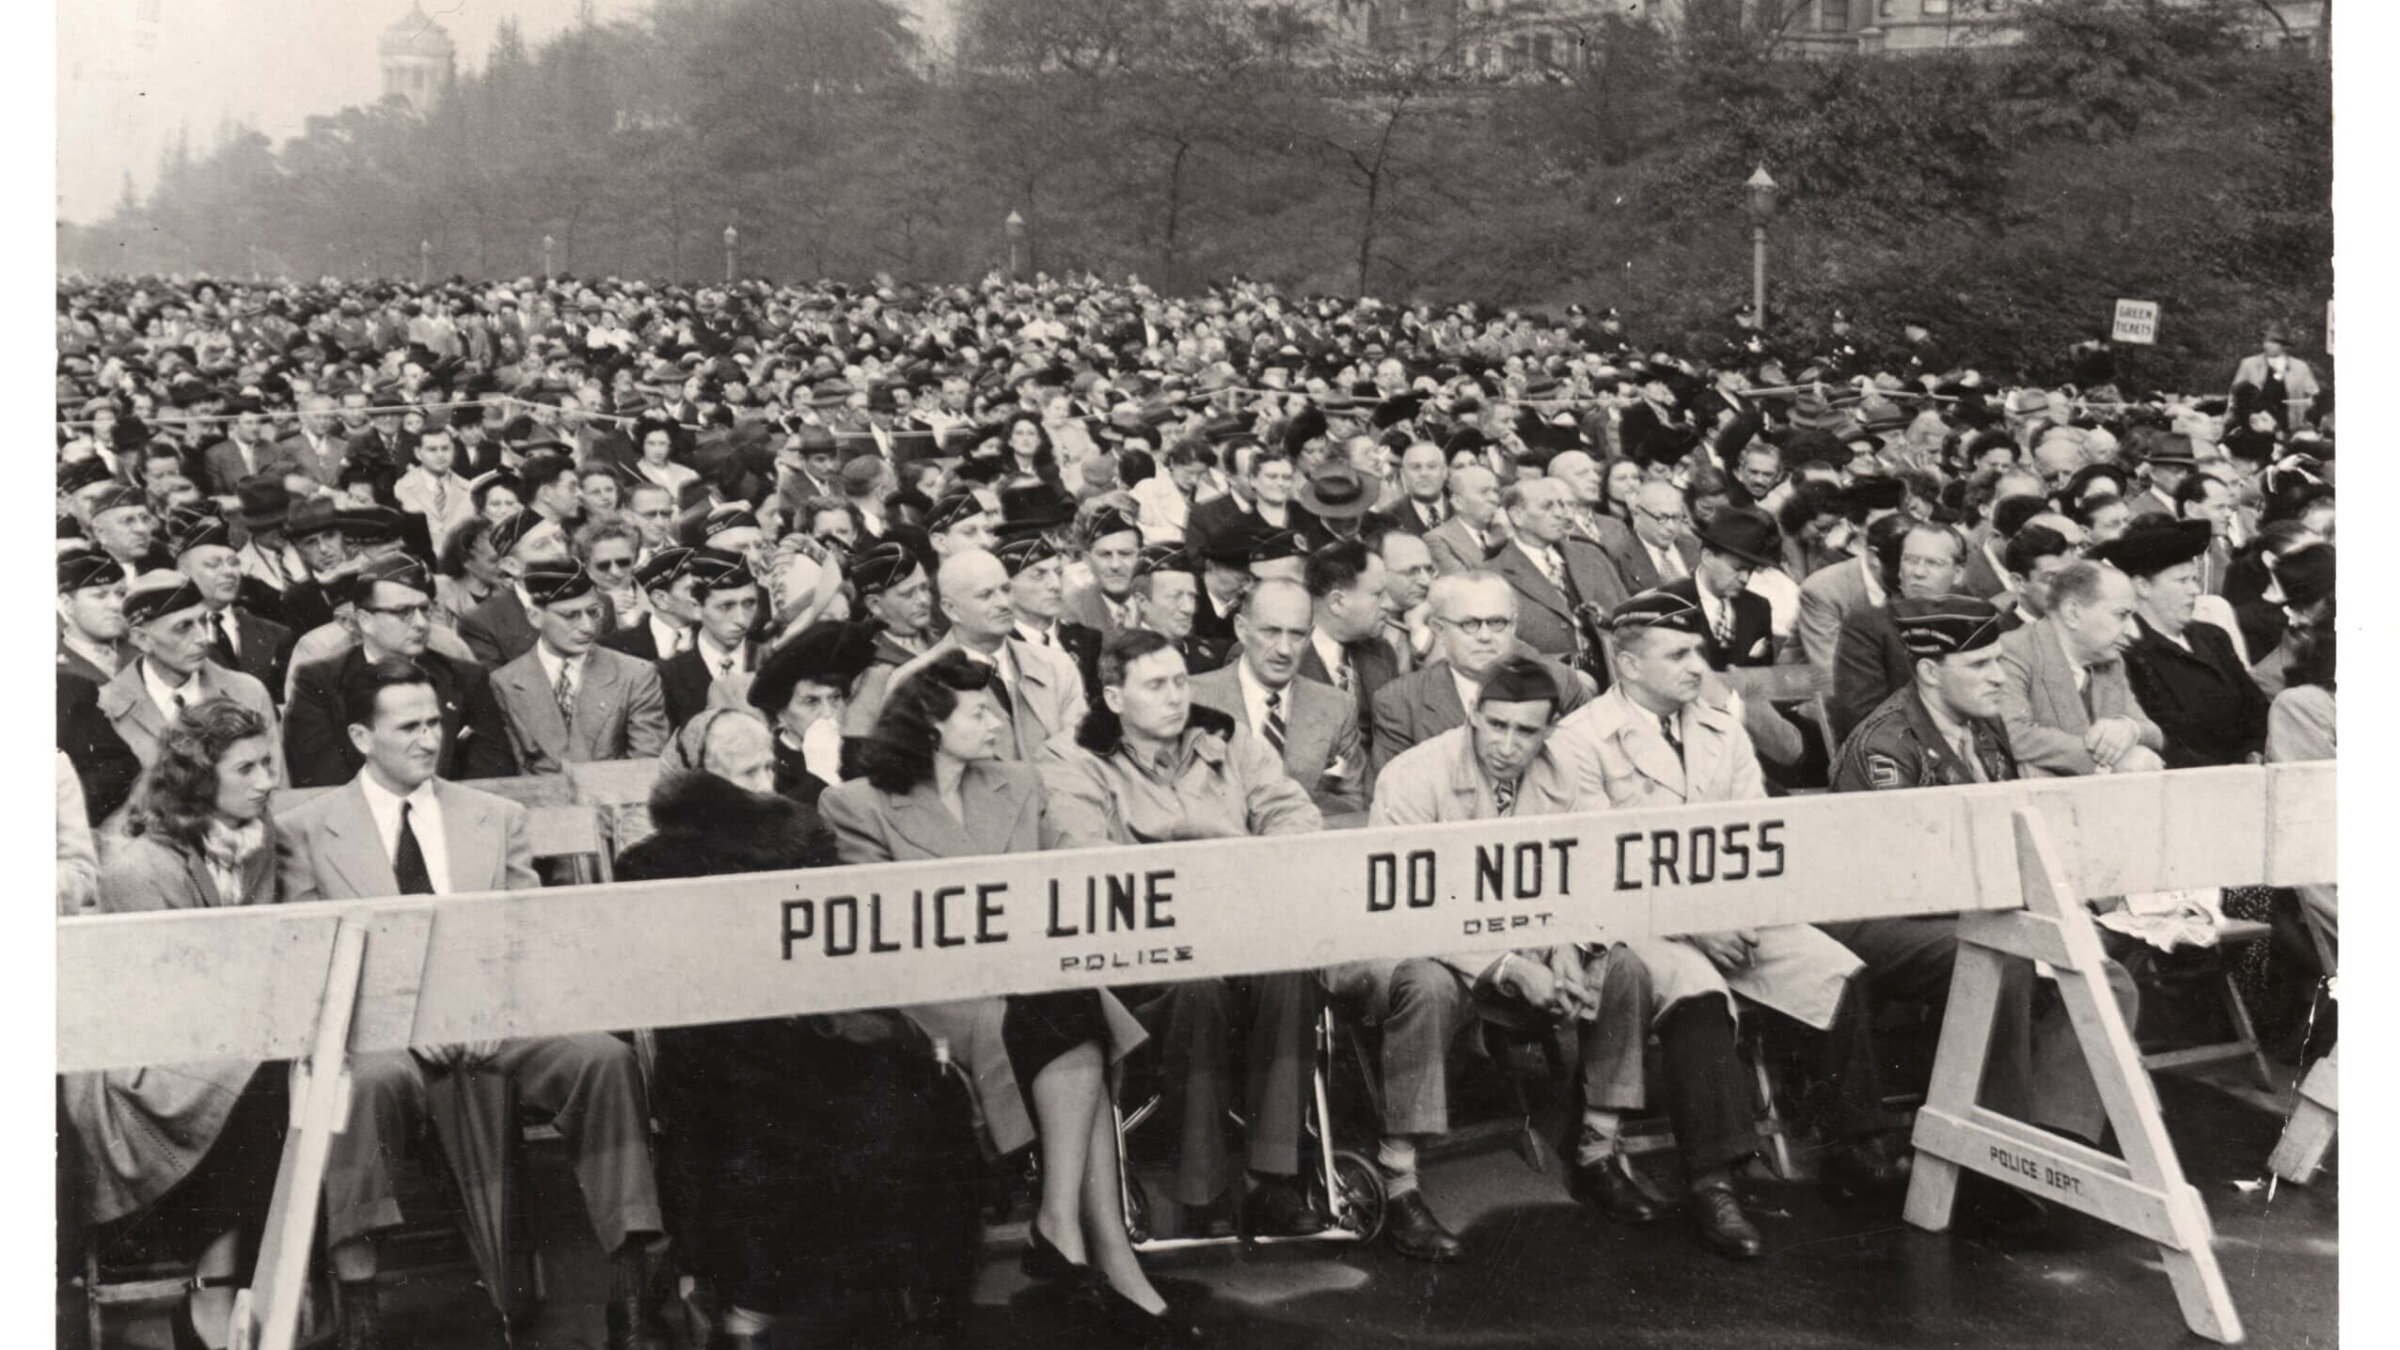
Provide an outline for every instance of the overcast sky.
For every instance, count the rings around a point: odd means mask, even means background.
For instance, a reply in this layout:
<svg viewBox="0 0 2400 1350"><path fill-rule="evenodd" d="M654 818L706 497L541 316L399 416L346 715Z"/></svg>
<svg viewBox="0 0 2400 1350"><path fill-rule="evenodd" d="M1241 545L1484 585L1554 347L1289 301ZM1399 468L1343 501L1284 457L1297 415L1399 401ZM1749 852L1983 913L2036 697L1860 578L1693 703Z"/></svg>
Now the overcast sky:
<svg viewBox="0 0 2400 1350"><path fill-rule="evenodd" d="M116 202L126 171L132 171L138 193L154 182L160 151L186 126L196 154L206 150L228 119L250 124L280 143L300 131L307 116L373 100L381 90L375 46L383 31L409 14L410 0L67 0L58 6L58 215L85 223L105 216ZM421 0L428 15L447 29L458 47L460 69L481 68L500 20L515 15L530 45L576 21L579 0ZM643 0L593 0L601 22L639 13Z"/></svg>

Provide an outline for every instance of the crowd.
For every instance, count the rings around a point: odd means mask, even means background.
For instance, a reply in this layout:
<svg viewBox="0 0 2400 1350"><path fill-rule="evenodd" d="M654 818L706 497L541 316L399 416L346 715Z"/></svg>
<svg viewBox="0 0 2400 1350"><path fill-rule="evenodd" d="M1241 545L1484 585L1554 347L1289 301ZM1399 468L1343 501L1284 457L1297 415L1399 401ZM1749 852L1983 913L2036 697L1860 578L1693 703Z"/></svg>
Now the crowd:
<svg viewBox="0 0 2400 1350"><path fill-rule="evenodd" d="M2086 344L2057 388L1987 369L1918 317L1881 342L1836 314L1812 350L1791 350L1742 313L1705 352L1637 345L1614 310L1547 315L1299 296L1236 280L1194 297L1048 277L964 287L553 282L314 286L165 279L67 282L58 292L58 885L62 915L537 887L523 806L473 786L603 760L657 760L651 836L618 859L621 877L669 877L1733 800L2330 757L2334 750L2333 419L2330 393L2274 330L2221 394L2184 398L2119 389L2104 345ZM1890 1197L1909 1166L1876 1038L1883 1003L1943 1004L1956 943L1951 920L1934 916L1455 956L661 1032L652 1069L617 1035L504 1040L363 1056L324 1188L341 1345L378 1344L377 1237L403 1219L395 1173L421 1145L429 1096L481 1075L557 1121L611 1273L609 1346L662 1346L664 1289L727 1347L857 1342L876 1271L825 1230L831 1216L955 1220L899 1181L1036 1153L1039 1178L1024 1273L1140 1344L1197 1344L1198 1324L1151 1283L1126 1235L1111 1087L1129 1056L1154 1057L1177 1147L1173 1192L1193 1229L1304 1235L1328 1224L1303 1125L1322 1010L1370 1029L1378 1119L1365 1122L1399 1254L1444 1263L1470 1254L1416 1185L1419 1150L1450 1131L1447 1065L1479 1016L1574 1031L1573 1193L1611 1221L1645 1225L1681 1208L1701 1248L1737 1260L1762 1251L1738 1183L1758 1144L1736 1014L1787 1064L1787 1107L1837 1183ZM60 1080L70 1250L164 1223L199 1257L177 1344L217 1345L271 1188L285 1081L270 1065L226 1063ZM2107 1122L2058 1003L2030 980L2008 991L1985 1102L2104 1147ZM975 1141L863 1136L826 1097L936 1040L971 1079ZM1666 1198L1626 1163L1627 1120L1655 1110L1671 1121L1686 1195ZM2039 1223L2035 1202L1997 1185L1966 1197L1983 1222ZM2128 942L2110 975L2130 1011L2144 959ZM2329 889L2302 895L2307 919L2333 931ZM278 812L279 787L330 789Z"/></svg>

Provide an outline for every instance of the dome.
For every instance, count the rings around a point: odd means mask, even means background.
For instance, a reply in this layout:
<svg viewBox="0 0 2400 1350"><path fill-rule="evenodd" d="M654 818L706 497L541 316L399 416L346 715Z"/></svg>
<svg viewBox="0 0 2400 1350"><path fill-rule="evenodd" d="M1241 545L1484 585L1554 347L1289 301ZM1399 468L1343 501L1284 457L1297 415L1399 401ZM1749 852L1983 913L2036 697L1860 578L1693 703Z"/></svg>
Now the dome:
<svg viewBox="0 0 2400 1350"><path fill-rule="evenodd" d="M445 29L424 13L420 4L413 4L410 13L387 29L378 43L378 54L385 57L410 57L447 62L455 55L455 44Z"/></svg>

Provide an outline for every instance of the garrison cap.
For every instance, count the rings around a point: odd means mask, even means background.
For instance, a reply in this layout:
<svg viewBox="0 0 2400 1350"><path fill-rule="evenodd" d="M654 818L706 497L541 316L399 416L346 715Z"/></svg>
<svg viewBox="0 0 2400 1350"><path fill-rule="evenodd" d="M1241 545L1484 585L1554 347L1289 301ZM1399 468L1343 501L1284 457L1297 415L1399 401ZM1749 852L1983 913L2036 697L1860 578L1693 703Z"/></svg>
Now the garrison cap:
<svg viewBox="0 0 2400 1350"><path fill-rule="evenodd" d="M1132 574L1135 579L1163 572L1176 572L1197 575L1199 571L1198 561L1180 545L1166 544L1156 544L1143 547L1137 556Z"/></svg>
<svg viewBox="0 0 2400 1350"><path fill-rule="evenodd" d="M1089 519L1089 540L1095 544L1102 539L1119 533L1141 533L1137 524L1116 507L1110 506L1095 511Z"/></svg>
<svg viewBox="0 0 2400 1350"><path fill-rule="evenodd" d="M671 546L658 550L634 572L635 583L644 591L670 585L681 576L694 551L689 547Z"/></svg>
<svg viewBox="0 0 2400 1350"><path fill-rule="evenodd" d="M431 597L436 589L429 571L422 562L404 553L395 553L367 560L361 564L353 575L347 593L352 604L363 604L370 598L374 586L379 583L388 583L412 589Z"/></svg>
<svg viewBox="0 0 2400 1350"><path fill-rule="evenodd" d="M1032 534L1002 543L994 552L1012 578L1028 569L1063 555L1044 535Z"/></svg>
<svg viewBox="0 0 2400 1350"><path fill-rule="evenodd" d="M1542 661L1528 656L1514 656L1502 660L1490 670L1481 686L1477 702L1550 702L1554 708L1562 700L1559 685L1550 668Z"/></svg>
<svg viewBox="0 0 2400 1350"><path fill-rule="evenodd" d="M930 534L943 533L988 510L983 501L973 493L961 491L945 495L936 502L923 519L923 528Z"/></svg>
<svg viewBox="0 0 2400 1350"><path fill-rule="evenodd" d="M70 495L87 487L111 480L111 475L106 465L95 456L61 466L58 472L58 490Z"/></svg>
<svg viewBox="0 0 2400 1350"><path fill-rule="evenodd" d="M109 511L128 508L147 509L147 501L141 490L125 485L117 484L96 495L90 505L90 515L95 518Z"/></svg>
<svg viewBox="0 0 2400 1350"><path fill-rule="evenodd" d="M110 586L126 580L127 574L124 567L104 552L93 548L75 548L59 553L56 561L58 593L67 594L78 590Z"/></svg>
<svg viewBox="0 0 2400 1350"><path fill-rule="evenodd" d="M593 578L580 563L572 559L534 564L526 568L521 582L536 605L545 607L574 600L593 593L596 588Z"/></svg>
<svg viewBox="0 0 2400 1350"><path fill-rule="evenodd" d="M1697 602L1662 590L1651 590L1639 594L1620 604L1608 617L1609 631L1618 633L1647 629L1663 630L1706 637L1710 631L1705 613Z"/></svg>
<svg viewBox="0 0 2400 1350"><path fill-rule="evenodd" d="M496 556L506 558L547 519L539 513L529 509L523 509L492 527L489 537Z"/></svg>
<svg viewBox="0 0 2400 1350"><path fill-rule="evenodd" d="M186 552L211 545L232 548L230 528L212 508L186 504L170 511L166 524L167 542L170 553L179 558Z"/></svg>
<svg viewBox="0 0 2400 1350"><path fill-rule="evenodd" d="M1913 657L1936 660L1954 654L1973 651L1996 643L2001 635L2001 611L1987 601L1965 593L1923 598L1895 597L1888 602L1887 612L1902 641Z"/></svg>
<svg viewBox="0 0 2400 1350"><path fill-rule="evenodd" d="M920 567L920 560L914 552L902 543L887 540L873 545L859 552L854 558L849 569L849 577L861 598L884 592L902 583Z"/></svg>
<svg viewBox="0 0 2400 1350"><path fill-rule="evenodd" d="M196 584L179 572L157 570L135 579L129 587L124 607L124 615L128 623L137 627L162 617L202 605L205 599Z"/></svg>
<svg viewBox="0 0 2400 1350"><path fill-rule="evenodd" d="M1246 559L1252 564L1306 558L1312 552L1307 536L1299 532L1290 530L1272 530L1253 539Z"/></svg>

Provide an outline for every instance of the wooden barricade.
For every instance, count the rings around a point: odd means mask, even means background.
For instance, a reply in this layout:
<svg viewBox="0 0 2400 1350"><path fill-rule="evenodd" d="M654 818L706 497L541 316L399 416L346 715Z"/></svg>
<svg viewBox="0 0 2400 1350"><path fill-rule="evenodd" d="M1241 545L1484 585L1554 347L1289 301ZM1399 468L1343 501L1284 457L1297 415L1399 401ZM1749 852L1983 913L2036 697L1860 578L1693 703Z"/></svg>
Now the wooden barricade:
<svg viewBox="0 0 2400 1350"><path fill-rule="evenodd" d="M2231 1342L2240 1328L2209 1249L2207 1215L2177 1166L2138 1056L2101 978L2098 939L2080 898L2202 886L2334 881L2334 766L2320 764L2062 780L1206 841L525 892L73 918L59 921L58 1069L67 1072L215 1058L305 1059L308 1066L255 1303L236 1343L288 1350L299 1285L281 1275L314 1227L324 1144L339 1123L345 1055L469 1040L699 1024L1006 994L1319 968L1336 962L1957 911L1963 948L1907 1212L1924 1227L1944 1226L1959 1167L1971 1167L2158 1241L2192 1329ZM2126 1155L2116 1160L1973 1105L2002 963L2044 961L2056 974Z"/></svg>

